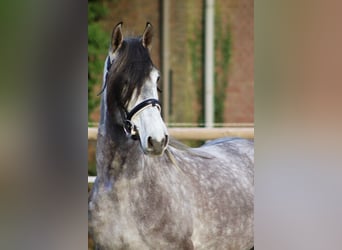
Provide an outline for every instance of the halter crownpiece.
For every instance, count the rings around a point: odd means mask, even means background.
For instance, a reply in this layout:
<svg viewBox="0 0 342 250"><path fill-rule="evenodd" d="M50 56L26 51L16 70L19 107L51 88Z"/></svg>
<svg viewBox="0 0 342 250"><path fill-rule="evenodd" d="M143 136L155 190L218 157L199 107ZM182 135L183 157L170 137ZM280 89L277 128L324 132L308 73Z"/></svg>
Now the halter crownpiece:
<svg viewBox="0 0 342 250"><path fill-rule="evenodd" d="M104 82L103 86L101 90L97 95L98 96L100 96L104 91L107 85L108 72L109 72L112 65L112 63L110 59L110 56L107 56L106 65L106 70L104 76Z"/></svg>
<svg viewBox="0 0 342 250"><path fill-rule="evenodd" d="M150 98L152 99L147 99L140 103L136 106L129 112L126 111L126 118L123 126L124 130L127 135L131 136L132 139L137 140L138 138L138 129L134 123L132 121L133 118L141 112L146 109L150 107L157 107L160 113L161 111L161 106L160 102L156 99Z"/></svg>

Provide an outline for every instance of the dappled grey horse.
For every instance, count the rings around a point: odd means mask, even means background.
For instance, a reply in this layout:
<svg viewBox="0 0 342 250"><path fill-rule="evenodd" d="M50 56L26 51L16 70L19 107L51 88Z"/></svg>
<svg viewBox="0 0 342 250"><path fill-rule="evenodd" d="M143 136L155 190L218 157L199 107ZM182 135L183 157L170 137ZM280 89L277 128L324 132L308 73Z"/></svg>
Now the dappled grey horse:
<svg viewBox="0 0 342 250"><path fill-rule="evenodd" d="M162 120L158 98L158 88L159 72L153 64L150 57L150 51L152 39L152 27L148 22L142 36L137 38L123 38L121 22L113 30L110 51L105 63L101 105L101 120L99 126L96 157L97 161L97 177L89 197L89 230L95 241L97 249L224 249L245 250L253 248L254 148L253 142L244 139L226 138L211 141L198 148L190 148L170 138L165 124Z"/></svg>

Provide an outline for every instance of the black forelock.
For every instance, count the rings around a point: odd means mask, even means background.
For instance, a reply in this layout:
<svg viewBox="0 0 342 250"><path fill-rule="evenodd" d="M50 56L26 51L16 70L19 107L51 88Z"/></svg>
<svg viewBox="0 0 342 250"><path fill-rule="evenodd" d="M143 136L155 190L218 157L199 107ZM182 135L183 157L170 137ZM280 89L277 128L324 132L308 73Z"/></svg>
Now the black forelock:
<svg viewBox="0 0 342 250"><path fill-rule="evenodd" d="M126 38L123 42L117 53L117 54L108 73L107 86L108 90L107 95L107 104L109 112L114 112L116 108L125 108L132 96L135 89L140 93L143 84L148 77L153 66L148 49L143 46L140 38Z"/></svg>

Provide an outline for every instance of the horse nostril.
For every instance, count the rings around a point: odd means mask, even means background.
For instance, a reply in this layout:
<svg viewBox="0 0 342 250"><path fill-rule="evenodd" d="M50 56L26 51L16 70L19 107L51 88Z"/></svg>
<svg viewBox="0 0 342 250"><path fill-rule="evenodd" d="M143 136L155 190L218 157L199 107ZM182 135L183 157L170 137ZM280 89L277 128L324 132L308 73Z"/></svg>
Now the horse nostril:
<svg viewBox="0 0 342 250"><path fill-rule="evenodd" d="M167 146L169 138L168 139L168 135L165 135L165 142L164 146Z"/></svg>
<svg viewBox="0 0 342 250"><path fill-rule="evenodd" d="M147 146L148 150L158 152L162 152L165 147L167 146L168 142L168 137L166 134L165 136L162 140L158 141L154 139L150 136L147 139Z"/></svg>
<svg viewBox="0 0 342 250"><path fill-rule="evenodd" d="M148 146L149 148L153 148L153 141L151 136L149 136L148 139Z"/></svg>

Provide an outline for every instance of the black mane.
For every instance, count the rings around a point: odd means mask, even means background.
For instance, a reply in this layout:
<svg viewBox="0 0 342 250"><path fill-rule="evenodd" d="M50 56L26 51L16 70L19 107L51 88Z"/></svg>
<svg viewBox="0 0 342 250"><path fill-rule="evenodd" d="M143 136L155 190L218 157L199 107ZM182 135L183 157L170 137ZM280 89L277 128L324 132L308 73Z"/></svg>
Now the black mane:
<svg viewBox="0 0 342 250"><path fill-rule="evenodd" d="M125 109L135 89L140 93L143 84L150 74L153 64L148 50L142 45L141 38L129 38L124 40L120 48L115 52L116 56L108 73L107 82L107 86L108 90L107 95L107 104L109 113L114 114L118 109Z"/></svg>

